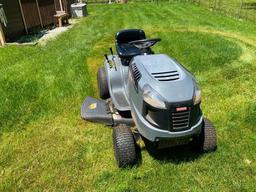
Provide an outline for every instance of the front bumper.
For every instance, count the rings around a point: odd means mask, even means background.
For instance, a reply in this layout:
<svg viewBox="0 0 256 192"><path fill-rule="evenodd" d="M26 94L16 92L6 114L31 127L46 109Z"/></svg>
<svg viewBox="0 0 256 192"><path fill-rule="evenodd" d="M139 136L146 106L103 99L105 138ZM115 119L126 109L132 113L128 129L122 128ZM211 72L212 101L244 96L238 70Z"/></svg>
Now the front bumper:
<svg viewBox="0 0 256 192"><path fill-rule="evenodd" d="M203 117L201 114L201 116L196 124L191 127L191 128L187 130L181 131L172 132L168 130L163 130L155 127L146 120L140 113L136 108L134 105L132 108L132 115L138 130L141 135L147 139L152 142L160 141L160 140L184 138L191 137L200 133L203 123Z"/></svg>

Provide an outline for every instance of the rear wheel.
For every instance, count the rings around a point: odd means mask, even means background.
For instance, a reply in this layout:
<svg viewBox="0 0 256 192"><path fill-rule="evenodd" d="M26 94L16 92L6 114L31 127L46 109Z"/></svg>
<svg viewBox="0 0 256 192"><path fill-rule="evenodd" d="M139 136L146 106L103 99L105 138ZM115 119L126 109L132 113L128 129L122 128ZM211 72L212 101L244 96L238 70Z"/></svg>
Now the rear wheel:
<svg viewBox="0 0 256 192"><path fill-rule="evenodd" d="M216 131L213 125L208 119L204 119L203 127L200 135L198 139L198 143L200 148L203 152L208 152L215 151L217 148L217 138Z"/></svg>
<svg viewBox="0 0 256 192"><path fill-rule="evenodd" d="M97 75L98 87L99 95L101 99L108 99L110 97L109 92L109 90L107 80L106 72L104 68L105 67L100 67L102 68L99 68Z"/></svg>
<svg viewBox="0 0 256 192"><path fill-rule="evenodd" d="M113 138L114 152L117 163L119 168L131 167L132 166L136 164L137 164L138 158L137 152L136 150L137 148L136 143L134 137L130 128L123 124L112 128L114 129L113 130Z"/></svg>

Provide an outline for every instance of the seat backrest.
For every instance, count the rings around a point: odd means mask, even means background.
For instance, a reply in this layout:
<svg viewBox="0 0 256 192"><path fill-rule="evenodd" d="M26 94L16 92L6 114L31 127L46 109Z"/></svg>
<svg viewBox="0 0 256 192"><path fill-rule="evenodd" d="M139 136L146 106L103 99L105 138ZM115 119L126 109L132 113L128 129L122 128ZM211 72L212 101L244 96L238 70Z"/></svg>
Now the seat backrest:
<svg viewBox="0 0 256 192"><path fill-rule="evenodd" d="M116 43L128 43L132 41L144 39L146 39L146 36L144 31L140 29L129 29L121 31L116 34Z"/></svg>

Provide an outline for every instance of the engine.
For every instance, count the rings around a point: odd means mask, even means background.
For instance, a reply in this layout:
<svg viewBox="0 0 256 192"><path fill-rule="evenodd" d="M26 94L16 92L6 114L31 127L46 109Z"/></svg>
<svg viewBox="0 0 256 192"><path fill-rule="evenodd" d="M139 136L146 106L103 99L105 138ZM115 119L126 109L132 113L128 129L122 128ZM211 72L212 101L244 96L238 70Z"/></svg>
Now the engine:
<svg viewBox="0 0 256 192"><path fill-rule="evenodd" d="M181 65L175 60L163 54L156 54L154 55L142 55L134 57L129 66L129 73L128 84L130 96L130 102L150 124L157 128L174 132L177 131L181 131L189 129L198 122L202 115L200 107L201 97L201 92L193 76Z"/></svg>

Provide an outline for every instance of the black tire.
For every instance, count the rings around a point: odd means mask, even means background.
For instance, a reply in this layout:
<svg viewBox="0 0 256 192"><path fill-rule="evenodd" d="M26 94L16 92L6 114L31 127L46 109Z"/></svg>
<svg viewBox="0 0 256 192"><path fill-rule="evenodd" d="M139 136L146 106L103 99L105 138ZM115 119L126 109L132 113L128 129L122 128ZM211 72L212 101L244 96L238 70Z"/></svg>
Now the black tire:
<svg viewBox="0 0 256 192"><path fill-rule="evenodd" d="M217 148L217 138L216 131L213 125L209 120L205 118L204 120L203 127L201 133L199 137L199 144L200 149L204 152L208 152L215 151Z"/></svg>
<svg viewBox="0 0 256 192"><path fill-rule="evenodd" d="M107 80L106 72L104 68L105 67L100 67L102 68L99 68L97 75L98 87L99 97L102 99L108 99L110 97L108 85Z"/></svg>
<svg viewBox="0 0 256 192"><path fill-rule="evenodd" d="M114 152L117 163L119 168L122 168L131 167L137 164L138 158L137 152L136 150L137 148L135 140L132 133L131 129L125 125L124 126L123 124L116 127L113 127L113 138Z"/></svg>

